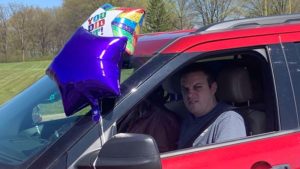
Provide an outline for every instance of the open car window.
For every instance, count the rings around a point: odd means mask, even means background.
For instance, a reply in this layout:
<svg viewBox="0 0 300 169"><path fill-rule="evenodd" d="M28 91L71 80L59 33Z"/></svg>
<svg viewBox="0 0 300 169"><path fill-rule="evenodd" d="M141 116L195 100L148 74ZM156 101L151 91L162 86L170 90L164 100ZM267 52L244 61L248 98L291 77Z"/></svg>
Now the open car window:
<svg viewBox="0 0 300 169"><path fill-rule="evenodd" d="M276 105L276 99L274 90L270 65L265 49L261 48L262 49L251 49L238 52L223 53L217 54L196 60L185 66L187 67L191 64L197 63L211 67L216 75L217 81L219 84L218 90L216 96L219 102L224 102L232 107L234 111L241 115L244 120L246 127L247 136L253 136L279 130L278 129L278 123ZM182 68L163 80L164 81L157 85L162 87L164 91L164 97L159 101L164 103L164 108L173 113L181 123L188 113L189 113L183 102L181 91L179 75ZM152 90L152 93L148 94L143 100L130 111L127 113L126 117L120 120L119 128L119 132L124 132L124 126L128 125L132 125L132 121L137 121L140 127L133 132L149 134L149 130L142 131L143 128L148 128L140 124L142 120L138 121L136 115L134 115L144 101L149 99L149 96L157 92ZM146 119L144 123L148 123Z"/></svg>

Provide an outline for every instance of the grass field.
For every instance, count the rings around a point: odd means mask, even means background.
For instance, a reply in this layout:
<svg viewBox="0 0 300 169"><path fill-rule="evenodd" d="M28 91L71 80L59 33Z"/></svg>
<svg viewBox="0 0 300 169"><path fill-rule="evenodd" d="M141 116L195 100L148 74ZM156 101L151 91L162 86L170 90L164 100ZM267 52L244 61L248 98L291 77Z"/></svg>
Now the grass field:
<svg viewBox="0 0 300 169"><path fill-rule="evenodd" d="M46 69L51 62L52 61L36 61L32 62L28 62L8 63L0 63L0 105L2 104L17 94L22 91L44 75ZM132 68L127 70L122 70L121 81L122 81L128 77L132 72Z"/></svg>
<svg viewBox="0 0 300 169"><path fill-rule="evenodd" d="M6 101L17 94L21 91L22 91L27 87L40 78L41 78L43 74L44 76L45 70L50 63L50 61L36 61L32 62L28 62L8 63L0 63L0 104L4 103Z"/></svg>

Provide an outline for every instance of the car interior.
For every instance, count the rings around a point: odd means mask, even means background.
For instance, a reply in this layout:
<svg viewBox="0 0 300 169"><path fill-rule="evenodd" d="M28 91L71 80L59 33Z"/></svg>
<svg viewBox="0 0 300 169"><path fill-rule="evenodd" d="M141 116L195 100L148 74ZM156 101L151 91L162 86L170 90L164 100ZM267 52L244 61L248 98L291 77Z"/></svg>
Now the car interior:
<svg viewBox="0 0 300 169"><path fill-rule="evenodd" d="M215 72L218 88L216 95L218 101L223 101L233 106L233 109L242 115L245 121L247 128L247 133L249 136L277 130L275 98L272 80L269 65L265 57L263 57L259 52L250 51L226 56L218 56L218 59L216 58L209 60L198 60L199 66L203 64L213 68ZM163 82L163 87L168 93L169 97L165 106L174 112L179 116L183 118L187 111L183 103L180 88L179 76L175 74Z"/></svg>
<svg viewBox="0 0 300 169"><path fill-rule="evenodd" d="M253 136L279 130L278 129L278 124L276 104L274 88L270 66L266 55L263 51L265 49L256 50L251 49L241 52L222 53L212 56L205 57L187 65L196 64L208 66L213 69L214 74L215 73L218 86L216 97L218 101L222 101L232 106L232 109L239 113L243 117L246 126L247 136ZM158 88L162 87L164 91L164 98L160 100L164 102L164 107L174 113L179 119L183 119L189 113L184 104L181 93L180 80L180 69L162 82ZM122 126L129 121L127 117L127 120L121 120ZM119 128L118 132L122 132L122 128Z"/></svg>

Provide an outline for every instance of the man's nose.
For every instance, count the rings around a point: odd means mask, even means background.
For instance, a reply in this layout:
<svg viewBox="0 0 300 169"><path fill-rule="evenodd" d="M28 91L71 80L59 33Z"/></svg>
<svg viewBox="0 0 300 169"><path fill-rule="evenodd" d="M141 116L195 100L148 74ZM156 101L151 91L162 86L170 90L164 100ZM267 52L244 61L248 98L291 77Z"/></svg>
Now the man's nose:
<svg viewBox="0 0 300 169"><path fill-rule="evenodd" d="M195 93L191 90L187 90L186 93L187 98L192 98L194 94Z"/></svg>

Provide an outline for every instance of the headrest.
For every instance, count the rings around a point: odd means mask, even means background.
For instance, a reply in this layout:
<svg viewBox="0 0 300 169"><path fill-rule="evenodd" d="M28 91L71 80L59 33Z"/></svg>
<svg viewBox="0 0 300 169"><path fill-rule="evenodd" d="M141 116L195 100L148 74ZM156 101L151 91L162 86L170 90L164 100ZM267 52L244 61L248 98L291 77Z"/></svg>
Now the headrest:
<svg viewBox="0 0 300 169"><path fill-rule="evenodd" d="M216 94L218 99L222 101L228 102L241 103L249 101L254 98L253 97L253 92L249 75L248 71L246 67L229 67L220 72L220 73L217 78L218 89Z"/></svg>
<svg viewBox="0 0 300 169"><path fill-rule="evenodd" d="M167 91L170 94L180 95L181 93L180 78L180 76L175 74L175 75L172 76L168 78L164 81L162 85L163 89Z"/></svg>
<svg viewBox="0 0 300 169"><path fill-rule="evenodd" d="M157 105L163 105L165 102L164 93L164 89L160 86L156 89L147 97L148 101Z"/></svg>

